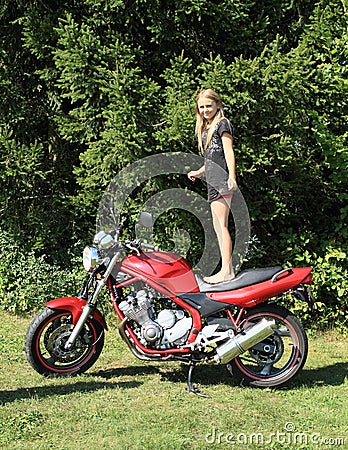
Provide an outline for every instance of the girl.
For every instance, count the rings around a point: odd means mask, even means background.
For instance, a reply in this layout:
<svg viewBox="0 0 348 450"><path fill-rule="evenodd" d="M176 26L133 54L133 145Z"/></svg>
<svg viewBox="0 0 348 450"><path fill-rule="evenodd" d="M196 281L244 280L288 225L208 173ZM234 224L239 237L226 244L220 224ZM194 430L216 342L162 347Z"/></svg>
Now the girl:
<svg viewBox="0 0 348 450"><path fill-rule="evenodd" d="M192 181L205 175L208 187L208 198L211 208L214 229L217 236L221 257L221 270L213 276L203 278L207 282L213 284L233 279L235 275L232 265L232 242L228 227L228 220L232 195L232 191L237 189L235 169L235 158L233 149L232 130L230 122L224 116L221 101L217 93L210 89L201 92L196 99L196 132L199 150L204 154L204 165L199 169L188 172L188 178Z"/></svg>

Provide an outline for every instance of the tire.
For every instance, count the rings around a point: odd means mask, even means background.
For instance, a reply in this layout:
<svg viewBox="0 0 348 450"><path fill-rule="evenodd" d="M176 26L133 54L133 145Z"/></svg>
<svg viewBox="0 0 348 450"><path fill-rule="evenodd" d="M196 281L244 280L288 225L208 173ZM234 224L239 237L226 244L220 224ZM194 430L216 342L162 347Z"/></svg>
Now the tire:
<svg viewBox="0 0 348 450"><path fill-rule="evenodd" d="M263 318L273 319L276 323L276 328L274 334L269 337L237 357L227 364L227 368L233 377L238 380L241 384L253 387L264 388L278 388L286 384L297 375L305 363L308 353L308 343L307 336L303 327L299 320L289 311L285 308L274 304L269 304L255 307L246 314L245 319L251 325L259 321Z"/></svg>
<svg viewBox="0 0 348 450"><path fill-rule="evenodd" d="M89 369L96 361L100 355L104 345L104 330L101 324L94 319L88 319L74 345L72 349L66 350L64 345L71 333L73 327L71 313L67 311L44 308L33 320L28 329L25 340L25 352L30 365L39 373L46 376L66 376L80 374Z"/></svg>

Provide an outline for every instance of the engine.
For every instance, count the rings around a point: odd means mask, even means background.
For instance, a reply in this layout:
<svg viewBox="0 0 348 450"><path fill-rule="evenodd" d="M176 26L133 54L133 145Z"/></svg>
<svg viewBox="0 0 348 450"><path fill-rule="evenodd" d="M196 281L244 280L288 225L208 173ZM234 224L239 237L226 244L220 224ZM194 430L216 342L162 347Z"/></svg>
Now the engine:
<svg viewBox="0 0 348 450"><path fill-rule="evenodd" d="M150 291L142 290L127 296L119 305L120 309L127 318L136 322L139 326L137 333L141 342L145 345L160 349L165 349L184 344L192 325L192 318L186 316L182 310L172 309L163 309L157 314L154 303L155 297Z"/></svg>

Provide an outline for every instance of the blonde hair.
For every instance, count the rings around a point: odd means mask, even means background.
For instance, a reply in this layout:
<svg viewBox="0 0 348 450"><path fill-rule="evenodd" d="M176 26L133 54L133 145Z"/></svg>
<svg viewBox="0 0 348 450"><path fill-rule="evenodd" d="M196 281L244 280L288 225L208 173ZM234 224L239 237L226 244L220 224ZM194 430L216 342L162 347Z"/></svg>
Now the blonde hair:
<svg viewBox="0 0 348 450"><path fill-rule="evenodd" d="M216 125L221 119L225 117L223 112L222 103L218 95L214 90L210 89L205 89L199 93L199 94L196 98L196 105L195 109L196 117L196 124L195 131L198 141L198 147L202 155L208 146L210 142ZM210 126L207 137L205 148L203 148L203 142L202 140L204 131L207 129L207 121L202 116L199 112L198 107L198 101L202 98L207 98L213 101L217 104L218 108L215 116Z"/></svg>

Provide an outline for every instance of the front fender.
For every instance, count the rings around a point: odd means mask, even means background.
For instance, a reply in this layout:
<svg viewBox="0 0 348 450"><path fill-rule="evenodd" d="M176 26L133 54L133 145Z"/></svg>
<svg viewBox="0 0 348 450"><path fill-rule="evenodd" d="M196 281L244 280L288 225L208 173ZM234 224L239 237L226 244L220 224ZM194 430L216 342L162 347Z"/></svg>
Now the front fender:
<svg viewBox="0 0 348 450"><path fill-rule="evenodd" d="M74 327L76 325L82 313L83 308L86 304L86 301L82 299L74 297L65 297L61 298L57 298L46 303L46 307L50 308L54 310L63 310L68 311L72 314ZM93 318L98 321L103 328L107 330L108 328L106 323L100 311L96 309L93 313Z"/></svg>

